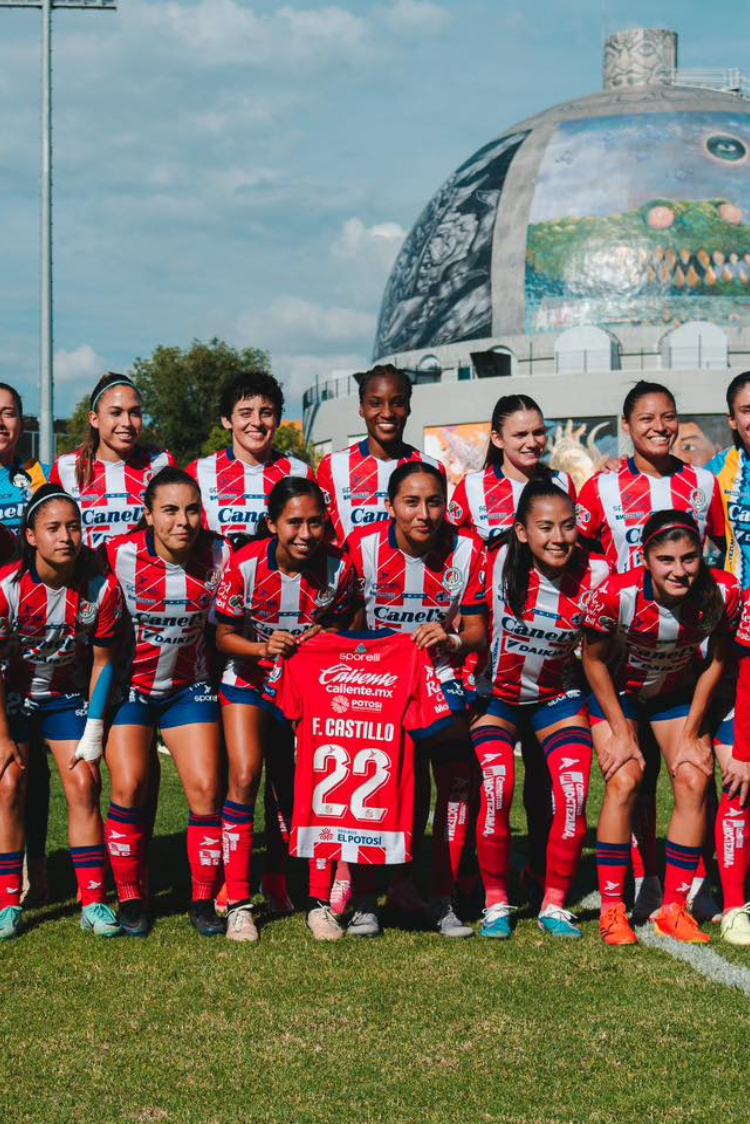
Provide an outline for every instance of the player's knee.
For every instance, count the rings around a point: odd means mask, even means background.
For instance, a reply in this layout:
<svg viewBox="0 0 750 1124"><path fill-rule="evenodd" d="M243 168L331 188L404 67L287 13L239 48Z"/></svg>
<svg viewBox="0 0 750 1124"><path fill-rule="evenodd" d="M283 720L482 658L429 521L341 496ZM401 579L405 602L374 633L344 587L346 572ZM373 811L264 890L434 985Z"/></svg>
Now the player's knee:
<svg viewBox="0 0 750 1124"><path fill-rule="evenodd" d="M257 795L260 781L260 769L245 764L230 768L229 785L229 791L230 799L240 803L253 803Z"/></svg>
<svg viewBox="0 0 750 1124"><path fill-rule="evenodd" d="M24 801L25 786L25 776L16 766L10 766L4 773L0 782L0 815L16 814L22 806Z"/></svg>
<svg viewBox="0 0 750 1124"><path fill-rule="evenodd" d="M148 776L140 773L130 773L124 776L112 777L112 801L120 806L128 808L143 806L147 800L148 792Z"/></svg>
<svg viewBox="0 0 750 1124"><path fill-rule="evenodd" d="M80 763L70 772L66 786L66 794L68 802L71 806L75 806L82 810L89 811L98 806L100 786L90 769L84 763Z"/></svg>
<svg viewBox="0 0 750 1124"><path fill-rule="evenodd" d="M607 794L622 804L628 805L634 803L638 794L641 778L641 770L631 761L619 768L607 783Z"/></svg>
<svg viewBox="0 0 750 1124"><path fill-rule="evenodd" d="M209 815L217 811L221 805L221 792L218 778L208 776L196 779L191 784L187 792L188 800L191 810L198 814Z"/></svg>

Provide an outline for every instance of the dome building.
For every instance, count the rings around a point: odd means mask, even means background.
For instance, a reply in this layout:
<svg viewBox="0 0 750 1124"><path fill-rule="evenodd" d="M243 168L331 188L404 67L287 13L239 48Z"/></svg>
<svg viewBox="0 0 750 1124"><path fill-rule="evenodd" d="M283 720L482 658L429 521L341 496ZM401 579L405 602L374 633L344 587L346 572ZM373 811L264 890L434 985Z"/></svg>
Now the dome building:
<svg viewBox="0 0 750 1124"><path fill-rule="evenodd" d="M552 457L579 459L579 476L592 472L598 458L621 451L618 415L626 391L640 378L656 379L674 388L686 424L678 453L698 463L726 442L723 394L730 377L750 365L750 99L742 77L735 71L678 71L675 33L642 29L616 33L605 43L603 92L553 107L507 129L464 162L426 205L403 245L384 291L373 357L411 370L416 385L407 439L443 456L456 475L481 462L492 405L502 393L524 392L539 400L551 425ZM304 397L306 431L321 451L344 447L361 434L355 380L343 378L315 386Z"/></svg>

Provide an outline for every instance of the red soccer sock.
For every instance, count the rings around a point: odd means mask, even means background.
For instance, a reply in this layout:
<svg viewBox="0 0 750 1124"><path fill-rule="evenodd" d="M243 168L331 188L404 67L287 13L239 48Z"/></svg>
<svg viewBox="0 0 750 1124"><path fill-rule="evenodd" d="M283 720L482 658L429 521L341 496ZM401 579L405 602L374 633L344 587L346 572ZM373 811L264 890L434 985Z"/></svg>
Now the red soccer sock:
<svg viewBox="0 0 750 1124"><path fill-rule="evenodd" d="M665 907L676 902L685 906L700 857L701 847L693 847L676 844L667 838L665 846L666 864L663 903Z"/></svg>
<svg viewBox="0 0 750 1124"><path fill-rule="evenodd" d="M105 845L102 843L97 845L70 848L81 904L84 908L92 904L106 902L106 858Z"/></svg>
<svg viewBox="0 0 750 1124"><path fill-rule="evenodd" d="M224 873L227 890L227 901L230 905L235 903L249 900L251 895L251 871L253 851L254 823L254 805L237 803L226 799L222 811L222 840Z"/></svg>
<svg viewBox="0 0 750 1124"><path fill-rule="evenodd" d="M750 866L750 811L742 806L738 795L731 799L723 792L716 817L715 830L716 850L723 894L725 911L743 906L747 900L745 887Z"/></svg>
<svg viewBox="0 0 750 1124"><path fill-rule="evenodd" d="M642 792L637 797L634 810L631 843L631 859L634 878L639 878L655 876L658 872L656 844L656 795L649 792Z"/></svg>
<svg viewBox="0 0 750 1124"><path fill-rule="evenodd" d="M514 748L515 740L511 733L499 727L487 725L477 727L471 732L472 742L482 773L479 814L477 824L477 853L480 871L484 883L486 906L508 902L508 877L511 845L510 818L515 776Z"/></svg>
<svg viewBox="0 0 750 1124"><path fill-rule="evenodd" d="M192 901L213 901L217 893L221 863L222 845L221 818L219 813L204 815L197 814L190 811L187 832L187 849L192 881Z"/></svg>
<svg viewBox="0 0 750 1124"><path fill-rule="evenodd" d="M330 901L334 872L334 863L323 859L310 859L309 864L309 898L325 903Z"/></svg>
<svg viewBox="0 0 750 1124"><path fill-rule="evenodd" d="M471 762L451 761L436 766L437 793L433 829L432 895L436 897L452 897L468 844L469 830L471 819Z"/></svg>
<svg viewBox="0 0 750 1124"><path fill-rule="evenodd" d="M11 906L19 908L22 890L23 851L0 853L0 910Z"/></svg>
<svg viewBox="0 0 750 1124"><path fill-rule="evenodd" d="M564 907L579 863L586 835L586 804L593 751L593 745L590 731L582 726L559 729L541 742L552 780L554 813L547 848L545 891L543 908L550 904Z"/></svg>
<svg viewBox="0 0 750 1124"><path fill-rule="evenodd" d="M608 843L597 838L596 853L598 883L600 892L602 913L613 906L624 904L625 883L630 862L631 847L629 843Z"/></svg>
<svg viewBox="0 0 750 1124"><path fill-rule="evenodd" d="M114 803L110 803L106 826L106 839L110 862L120 902L139 899L143 896L142 879L146 862L148 828L143 808L126 808Z"/></svg>

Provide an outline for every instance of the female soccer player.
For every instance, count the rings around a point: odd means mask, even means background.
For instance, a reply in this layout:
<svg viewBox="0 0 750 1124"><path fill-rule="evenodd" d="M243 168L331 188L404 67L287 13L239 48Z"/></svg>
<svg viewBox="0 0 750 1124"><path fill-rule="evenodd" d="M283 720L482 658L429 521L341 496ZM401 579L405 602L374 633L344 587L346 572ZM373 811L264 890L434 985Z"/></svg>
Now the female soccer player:
<svg viewBox="0 0 750 1124"><path fill-rule="evenodd" d="M255 536L261 516L265 513L271 490L278 481L289 476L312 479L314 474L309 465L294 457L285 455L274 449L273 443L283 415L284 397L281 387L274 377L264 372L249 372L235 375L222 390L220 404L221 423L224 429L231 432L231 448L197 459L186 470L200 485L204 508L204 526L231 539L238 545Z"/></svg>
<svg viewBox="0 0 750 1124"><path fill-rule="evenodd" d="M726 392L729 425L733 436L733 445L719 453L706 465L706 469L717 477L724 515L724 526L727 545L726 549L725 568L737 577L743 590L750 587L750 371L736 376L730 383Z"/></svg>
<svg viewBox="0 0 750 1124"><path fill-rule="evenodd" d="M616 472L600 472L584 485L577 501L578 530L584 539L600 545L613 570L622 572L641 564L641 535L644 524L653 512L673 508L690 513L697 520L702 540L708 535L720 549L724 548L724 520L718 483L710 471L684 464L670 453L678 433L678 418L675 400L670 390L660 384L640 381L625 395L621 426L632 442L633 453ZM636 887L635 916L645 920L661 905L662 895L656 869L656 789L660 766L660 752L647 734L641 741L646 757L646 772L634 815L633 863ZM703 871L691 892L694 910L710 917L715 909Z"/></svg>
<svg viewBox="0 0 750 1124"><path fill-rule="evenodd" d="M550 470L542 461L547 445L547 433L541 409L531 397L520 394L503 396L496 403L492 413L490 438L484 469L467 474L457 487L449 507L449 518L456 526L471 529L487 541L510 531L513 526L518 503L524 487L533 480L552 480L575 500L575 488L567 473Z"/></svg>
<svg viewBox="0 0 750 1124"><path fill-rule="evenodd" d="M444 475L433 465L411 461L396 468L388 481L388 522L373 529L365 528L349 537L347 544L361 588L364 624L369 629L387 628L412 634L419 647L435 651L439 678L454 720L451 728L429 747L438 790L433 830L433 866L430 911L441 934L453 937L471 936L473 931L458 920L451 900L466 844L470 820L471 755L466 718L466 704L461 678L461 656L484 648L486 641L484 586L485 553L481 540L468 532L458 530L446 522L446 487ZM427 816L429 797L420 810ZM415 827L415 839L425 830Z"/></svg>
<svg viewBox="0 0 750 1124"><path fill-rule="evenodd" d="M0 686L0 939L16 937L23 923L20 902L24 833L23 816L29 743L34 729L48 743L58 768L68 806L69 842L82 905L81 928L103 937L120 935L120 927L106 902L104 833L98 800L99 788L98 763L102 750L103 716L112 676L111 648L121 617L121 600L115 580L104 576L91 551L82 546L81 516L77 504L56 485L43 485L29 501L21 530L23 549L22 560L5 568L0 577L0 641L5 647L6 666Z"/></svg>
<svg viewBox="0 0 750 1124"><path fill-rule="evenodd" d="M6 383L0 383L0 563L4 565L17 552L15 535L21 527L24 508L34 492L46 482L49 469L34 458L24 461L18 456L18 446L23 433L23 407L21 398L16 389ZM26 801L26 856L28 885L23 904L30 906L45 903L48 893L45 856L50 792L50 774L44 742L36 734L29 746Z"/></svg>
<svg viewBox="0 0 750 1124"><path fill-rule="evenodd" d="M140 392L128 376L109 372L98 381L90 397L89 434L84 444L75 452L58 457L52 470L51 481L61 486L78 501L82 513L85 539L88 546L97 547L112 537L126 532L136 525L142 514L145 489L152 476L165 466L175 464L170 452L156 452L139 444L144 421Z"/></svg>
<svg viewBox="0 0 750 1124"><path fill-rule="evenodd" d="M707 567L702 556L702 532L696 519L686 512L675 509L656 512L643 525L641 547L644 564L608 579L593 595L587 608L584 668L592 693L590 708L594 743L606 784L598 831L597 861L602 902L600 930L607 945L635 943L636 939L627 919L623 899L629 857L632 814L645 765L638 739L638 719L649 724L669 769L674 793L674 809L667 832L664 901L654 920L656 932L692 943L706 943L710 940L687 910L687 900L705 836L707 791L714 771L708 713L712 698L726 670L739 603L739 587L733 576ZM701 662L700 647L709 639L707 658Z"/></svg>
<svg viewBox="0 0 750 1124"><path fill-rule="evenodd" d="M268 769L282 790L290 789L292 752L284 753L278 743L280 731L262 698L263 685L275 658L292 656L302 642L349 614L353 595L352 570L341 551L325 542L326 511L322 491L314 481L289 475L276 484L270 494L265 521L272 536L250 543L235 554L217 596L217 648L230 658L223 673L220 696L229 763L229 784L222 814L224 865L228 899L227 938L240 941L257 941L258 932L252 916L250 894L254 809L265 751ZM343 932L330 913L331 863L311 863L310 896L315 902L308 914L308 925L318 939L337 939ZM263 889L273 888L272 900L287 899L286 880L282 873L266 871ZM283 779L277 775L285 768L290 775Z"/></svg>
<svg viewBox="0 0 750 1124"><path fill-rule="evenodd" d="M567 473L552 470L542 461L547 445L547 431L541 409L532 397L521 394L501 396L492 411L490 436L484 469L468 474L458 486L449 505L449 517L456 526L476 531L486 542L508 534L514 523L516 510L524 487L533 480L553 481L575 500L575 486ZM548 772L536 740L526 732L522 738L524 765L524 803L528 827L529 858L521 879L534 906L540 905L544 882L544 865L552 814Z"/></svg>
<svg viewBox="0 0 750 1124"><path fill-rule="evenodd" d="M341 546L352 531L386 521L389 517L386 504L389 479L396 467L406 462L424 462L444 471L437 461L404 442L403 435L410 412L412 384L406 373L390 364L377 366L359 377L359 413L368 433L363 441L350 448L326 455L318 468L317 478L326 498L335 542Z"/></svg>
<svg viewBox="0 0 750 1124"><path fill-rule="evenodd" d="M222 789L218 700L211 684L205 629L228 558L229 546L202 528L201 496L195 480L180 469L166 466L149 481L144 497L146 529L110 540L105 547L110 566L122 590L132 627L131 648L125 680L124 698L115 713L105 752L113 786L106 831L109 854L120 902L120 922L126 935L145 936L148 928L144 888L147 828L144 809L148 790L150 748L155 731L159 729L179 773L189 806L187 848L192 880L191 923L201 935L214 936L225 931L213 905L221 857L221 803Z"/></svg>
<svg viewBox="0 0 750 1124"><path fill-rule="evenodd" d="M548 838L544 890L538 922L540 929L556 937L580 938L582 932L565 906L587 833L585 809L592 756L591 734L576 655L587 598L609 573L607 562L578 548L574 500L551 480L536 480L523 489L508 543L489 555L487 598L491 611L491 664L480 682L471 733L483 780L476 847L487 900L480 935L503 939L511 936L508 882L511 837L510 818L514 784L514 746L521 733L533 732L542 750L551 779L555 810Z"/></svg>

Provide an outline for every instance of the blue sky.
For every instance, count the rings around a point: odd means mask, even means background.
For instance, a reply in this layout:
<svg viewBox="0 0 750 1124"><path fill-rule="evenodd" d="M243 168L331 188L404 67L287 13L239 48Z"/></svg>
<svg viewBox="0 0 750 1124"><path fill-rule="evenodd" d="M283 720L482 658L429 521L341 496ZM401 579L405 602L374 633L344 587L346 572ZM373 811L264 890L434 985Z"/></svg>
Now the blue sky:
<svg viewBox="0 0 750 1124"><path fill-rule="evenodd" d="M402 239L439 184L478 147L522 118L555 103L600 89L602 32L637 25L669 27L679 32L681 66L742 66L750 52L750 11L726 0L711 4L606 0L539 0L533 5L494 0L348 0L278 4L267 0L121 0L118 13L63 11L55 15L55 332L56 414L64 417L104 369L123 369L161 344L187 346L194 336L268 348L288 393L290 417L299 413L301 392L320 374L359 367L369 361L382 289ZM38 201L39 13L0 9L0 378L21 387L29 410L38 404Z"/></svg>

